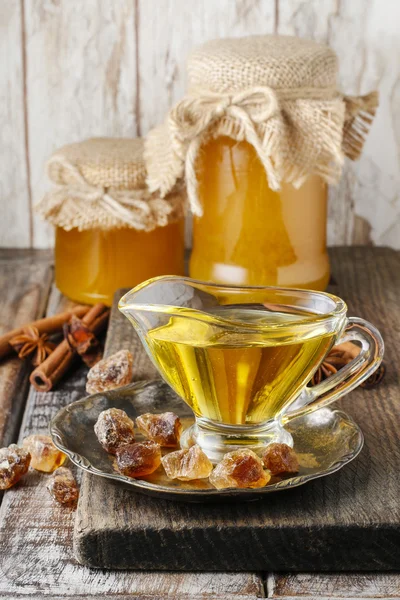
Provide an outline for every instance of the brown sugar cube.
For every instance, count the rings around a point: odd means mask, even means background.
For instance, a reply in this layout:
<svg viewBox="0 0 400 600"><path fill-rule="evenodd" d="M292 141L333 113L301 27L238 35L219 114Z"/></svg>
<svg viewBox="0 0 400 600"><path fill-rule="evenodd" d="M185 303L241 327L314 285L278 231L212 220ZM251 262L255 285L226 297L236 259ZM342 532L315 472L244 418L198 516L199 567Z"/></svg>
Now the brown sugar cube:
<svg viewBox="0 0 400 600"><path fill-rule="evenodd" d="M209 477L214 467L202 449L197 444L188 449L172 452L166 455L162 459L162 463L167 475L171 479L176 479L184 481L188 481L198 479L203 479Z"/></svg>
<svg viewBox="0 0 400 600"><path fill-rule="evenodd" d="M299 471L299 463L295 452L289 445L282 443L274 443L269 444L261 456L264 466L270 471L272 475L295 474Z"/></svg>
<svg viewBox="0 0 400 600"><path fill-rule="evenodd" d="M165 412L167 413L158 414L146 413L139 416L136 420L136 424L140 431L151 440L156 442L165 447L173 447L178 446L182 430L182 425L178 416L172 412Z"/></svg>
<svg viewBox="0 0 400 600"><path fill-rule="evenodd" d="M23 446L31 455L31 459L30 466L38 471L49 473L52 472L63 464L67 458L65 454L58 449L53 443L51 437L47 435L31 435L23 440Z"/></svg>
<svg viewBox="0 0 400 600"><path fill-rule="evenodd" d="M125 475L131 477L138 477L148 475L154 472L161 465L161 450L159 444L152 441L145 441L124 446L118 449L116 453L117 466L120 472Z"/></svg>
<svg viewBox="0 0 400 600"><path fill-rule="evenodd" d="M134 423L123 410L115 408L111 408L101 412L94 427L95 433L99 442L108 453L115 454L118 448L125 445L135 443Z"/></svg>
<svg viewBox="0 0 400 600"><path fill-rule="evenodd" d="M60 504L70 506L75 506L78 500L79 494L79 490L75 479L69 468L61 467L56 470L52 475L48 484L47 488L52 497Z"/></svg>
<svg viewBox="0 0 400 600"><path fill-rule="evenodd" d="M87 378L86 391L91 394L105 391L126 385L131 382L133 371L133 355L127 350L122 350L109 357L101 360L92 367L88 373Z"/></svg>
<svg viewBox="0 0 400 600"><path fill-rule="evenodd" d="M271 475L266 471L264 471L261 459L250 449L245 448L243 449L231 452L225 455L221 462L216 466L210 476L210 481L217 489L230 488L256 488L263 487L269 482Z"/></svg>
<svg viewBox="0 0 400 600"><path fill-rule="evenodd" d="M28 471L31 459L31 455L27 449L19 447L15 444L11 444L8 448L0 448L0 490L4 490L9 488L16 484Z"/></svg>

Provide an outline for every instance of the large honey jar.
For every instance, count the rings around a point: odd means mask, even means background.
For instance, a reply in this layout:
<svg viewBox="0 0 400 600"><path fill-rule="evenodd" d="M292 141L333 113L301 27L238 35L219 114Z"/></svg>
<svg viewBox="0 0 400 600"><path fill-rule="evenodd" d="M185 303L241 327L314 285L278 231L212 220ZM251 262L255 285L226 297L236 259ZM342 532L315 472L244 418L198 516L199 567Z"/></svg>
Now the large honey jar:
<svg viewBox="0 0 400 600"><path fill-rule="evenodd" d="M377 96L374 92L364 97L347 97L338 92L336 84L338 67L336 54L327 46L289 36L256 36L247 38L225 39L208 42L193 52L188 61L189 88L185 97L170 111L164 125L151 131L146 141L148 182L151 189L167 193L176 180L184 175L194 219L190 274L193 278L227 284L250 285L273 285L324 290L327 286L330 275L326 236L327 220L327 185L339 180L345 156L357 159L377 105Z"/></svg>
<svg viewBox="0 0 400 600"><path fill-rule="evenodd" d="M182 275L184 271L184 194L178 185L162 200L158 194L150 194L145 183L146 172L143 160L143 143L141 139L120 139L96 138L63 147L52 156L48 164L49 177L55 185L40 203L38 209L46 219L56 226L55 247L55 276L57 287L67 296L76 301L92 304L100 302L110 305L115 291L122 287L132 287L151 277L170 274Z"/></svg>
<svg viewBox="0 0 400 600"><path fill-rule="evenodd" d="M273 191L269 186L265 171L252 146L246 141L238 142L225 136L207 142L199 158L199 182L198 195L203 208L203 215L194 217L193 232L193 248L190 263L190 274L197 279L242 285L273 285L325 289L329 279L329 263L326 247L327 185L319 176L310 176L298 190L288 183L282 183L280 191Z"/></svg>

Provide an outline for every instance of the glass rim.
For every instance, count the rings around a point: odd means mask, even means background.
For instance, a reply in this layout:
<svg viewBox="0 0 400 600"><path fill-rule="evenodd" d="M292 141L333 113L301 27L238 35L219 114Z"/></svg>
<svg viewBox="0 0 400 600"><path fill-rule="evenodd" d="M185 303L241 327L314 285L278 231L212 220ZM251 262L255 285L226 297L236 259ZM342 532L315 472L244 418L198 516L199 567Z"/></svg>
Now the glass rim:
<svg viewBox="0 0 400 600"><path fill-rule="evenodd" d="M134 311L138 311L169 314L170 315L210 322L210 315L215 323L225 327L239 326L247 331L287 327L288 322L274 325L256 325L224 318L200 309L180 306L176 304L146 303L135 303L134 298L137 293L157 282L165 281L185 283L194 287L213 289L230 292L255 292L268 291L306 298L312 296L331 302L335 305L332 310L325 312L317 312L312 315L291 322L290 327L294 327L321 323L333 318L339 318L347 314L347 305L340 297L326 292L296 288L276 286L256 286L230 285L202 281L183 276L167 275L162 275L143 281L123 295L118 303L118 309L125 314L130 307ZM287 302L282 302L281 306L293 306ZM277 302L275 306L280 306Z"/></svg>

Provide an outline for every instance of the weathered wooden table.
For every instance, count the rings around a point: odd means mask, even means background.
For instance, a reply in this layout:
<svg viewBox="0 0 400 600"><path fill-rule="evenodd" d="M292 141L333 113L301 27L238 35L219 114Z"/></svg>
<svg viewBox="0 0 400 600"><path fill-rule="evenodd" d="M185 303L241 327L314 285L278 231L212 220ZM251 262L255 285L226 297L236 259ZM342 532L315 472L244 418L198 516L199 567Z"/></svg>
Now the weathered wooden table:
<svg viewBox="0 0 400 600"><path fill-rule="evenodd" d="M307 573L285 574L246 572L246 560L243 556L243 572L227 573L163 572L124 571L89 569L77 563L72 554L72 536L75 514L54 505L45 488L46 476L32 471L22 484L4 493L0 510L0 600L19 598L48 598L52 600L75 598L161 599L166 598L246 600L265 597L287 599L348 598L400 598L400 573ZM333 283L332 291L340 293L335 281L345 281L351 290L351 313L372 319L371 312L376 311L375 323L391 331L387 352L387 360L390 366L382 393L391 394L394 400L398 392L398 369L395 361L399 355L400 338L399 334L400 254L385 248L341 248L332 251ZM0 332L62 309L70 304L53 286L52 256L48 251L1 250L0 255ZM49 420L61 407L83 395L86 369L81 366L53 392L41 395L28 387L29 367L16 358L0 364L0 442L2 446L21 439L30 433L46 432ZM399 432L394 431L392 440L394 456L399 454ZM382 511L386 510L388 497L391 492L390 485L382 492ZM391 305L391 315L385 313L386 303ZM400 548L393 548L393 552L400 552ZM372 409L371 419L376 418Z"/></svg>

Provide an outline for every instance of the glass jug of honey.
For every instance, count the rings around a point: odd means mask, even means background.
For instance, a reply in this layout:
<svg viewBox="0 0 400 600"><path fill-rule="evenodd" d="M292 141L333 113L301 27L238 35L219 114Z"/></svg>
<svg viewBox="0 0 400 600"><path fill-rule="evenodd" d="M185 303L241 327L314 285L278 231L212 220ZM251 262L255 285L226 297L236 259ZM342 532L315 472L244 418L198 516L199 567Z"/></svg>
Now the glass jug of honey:
<svg viewBox="0 0 400 600"><path fill-rule="evenodd" d="M48 163L49 177L55 185L37 207L40 213L56 227L55 254L55 277L58 288L68 297L78 302L92 304L102 302L108 305L112 304L114 292L121 287L131 287L151 277L170 274L182 275L184 271L184 194L182 188L178 186L164 198L149 192L145 182L146 174L143 158L143 141L139 139L94 138L65 146L54 153Z"/></svg>
<svg viewBox="0 0 400 600"><path fill-rule="evenodd" d="M196 423L183 433L180 444L186 448L197 442L215 464L229 451L249 447L256 451L273 442L293 444L291 435L284 426L292 419L327 405L352 390L376 370L382 359L384 348L382 338L374 326L360 318L347 317L347 307L340 298L321 292L272 287L224 286L179 277L160 277L142 283L120 299L119 308L127 317L139 335L148 354L162 377L193 411L196 418ZM334 376L311 388L306 385L333 345L342 340L361 343L360 355Z"/></svg>

